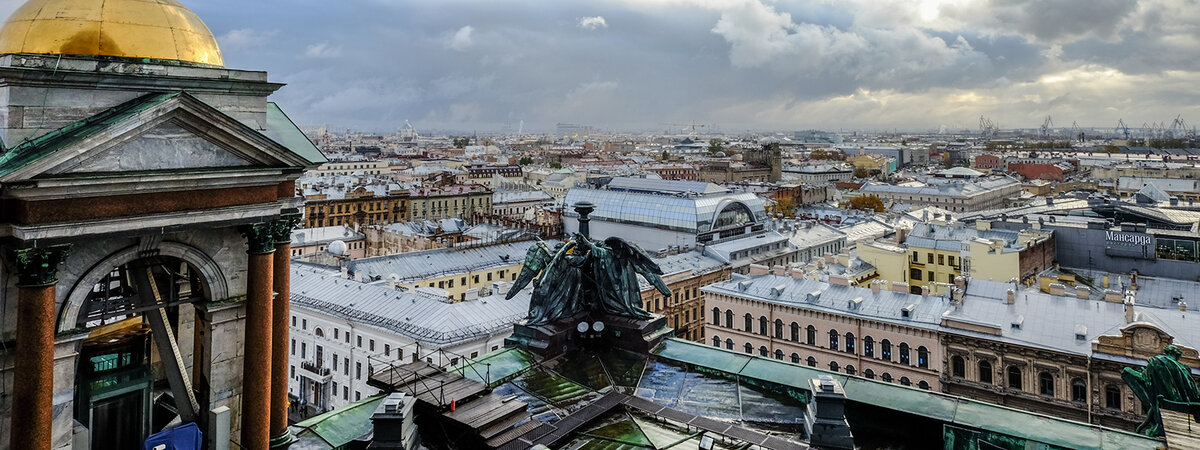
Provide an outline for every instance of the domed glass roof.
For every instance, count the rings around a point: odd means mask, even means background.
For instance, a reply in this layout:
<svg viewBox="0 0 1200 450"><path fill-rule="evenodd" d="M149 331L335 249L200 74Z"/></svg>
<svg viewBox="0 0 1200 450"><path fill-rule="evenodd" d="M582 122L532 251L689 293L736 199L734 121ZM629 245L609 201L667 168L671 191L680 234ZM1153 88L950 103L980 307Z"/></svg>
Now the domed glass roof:
<svg viewBox="0 0 1200 450"><path fill-rule="evenodd" d="M12 14L0 29L0 54L20 53L43 54L94 55L171 60L223 67L223 57L213 34L196 14L175 0L29 0Z"/></svg>

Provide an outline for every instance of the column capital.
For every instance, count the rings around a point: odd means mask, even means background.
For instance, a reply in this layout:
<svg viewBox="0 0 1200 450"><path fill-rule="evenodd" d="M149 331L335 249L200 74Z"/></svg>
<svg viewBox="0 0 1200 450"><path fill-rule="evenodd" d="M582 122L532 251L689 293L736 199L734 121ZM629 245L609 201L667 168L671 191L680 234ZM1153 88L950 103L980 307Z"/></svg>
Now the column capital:
<svg viewBox="0 0 1200 450"><path fill-rule="evenodd" d="M302 222L302 217L298 209L291 209L283 212L278 219L273 222L273 236L275 244L290 244L291 240L291 232Z"/></svg>
<svg viewBox="0 0 1200 450"><path fill-rule="evenodd" d="M56 284L58 266L70 255L71 244L61 244L44 247L29 248L13 250L10 255L18 274L18 286L44 286Z"/></svg>
<svg viewBox="0 0 1200 450"><path fill-rule="evenodd" d="M242 226L240 230L243 235L247 238L248 244L247 252L250 254L269 254L275 252L275 230L274 221L269 221L265 222L260 222L248 225Z"/></svg>

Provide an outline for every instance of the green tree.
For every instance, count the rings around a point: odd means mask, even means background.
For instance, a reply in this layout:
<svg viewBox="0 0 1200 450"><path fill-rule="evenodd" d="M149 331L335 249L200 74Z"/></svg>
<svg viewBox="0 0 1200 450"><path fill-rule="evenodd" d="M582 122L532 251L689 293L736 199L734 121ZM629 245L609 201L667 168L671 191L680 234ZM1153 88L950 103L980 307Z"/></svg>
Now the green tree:
<svg viewBox="0 0 1200 450"><path fill-rule="evenodd" d="M716 154L724 151L723 141L718 138L714 138L709 140L708 152L715 155Z"/></svg>
<svg viewBox="0 0 1200 450"><path fill-rule="evenodd" d="M454 137L452 140L453 146L456 148L465 148L470 143L470 139L466 137Z"/></svg>
<svg viewBox="0 0 1200 450"><path fill-rule="evenodd" d="M871 176L870 171L865 168L856 168L853 173L855 178L867 178Z"/></svg>
<svg viewBox="0 0 1200 450"><path fill-rule="evenodd" d="M845 208L868 211L878 212L882 212L885 210L885 206L882 200L878 197L874 195L869 194L852 198L848 202L843 202L840 206Z"/></svg>
<svg viewBox="0 0 1200 450"><path fill-rule="evenodd" d="M551 162L550 165L550 167L556 169L560 169L563 167L561 163L559 162Z"/></svg>
<svg viewBox="0 0 1200 450"><path fill-rule="evenodd" d="M532 158L531 158L527 156L526 157L522 157L518 162L518 164L523 166L532 164L533 162Z"/></svg>
<svg viewBox="0 0 1200 450"><path fill-rule="evenodd" d="M664 150L661 155L661 160L668 160L670 157L670 155L667 150Z"/></svg>

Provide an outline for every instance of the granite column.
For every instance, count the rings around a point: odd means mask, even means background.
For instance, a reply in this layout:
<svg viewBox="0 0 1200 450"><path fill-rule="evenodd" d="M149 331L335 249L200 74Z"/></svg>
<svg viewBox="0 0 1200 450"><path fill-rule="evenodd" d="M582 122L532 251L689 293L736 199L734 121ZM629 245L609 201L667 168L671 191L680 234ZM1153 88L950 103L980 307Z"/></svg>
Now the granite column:
<svg viewBox="0 0 1200 450"><path fill-rule="evenodd" d="M15 347L14 388L12 394L12 414L10 446L11 450L50 450L52 440L54 351L56 286L58 265L68 256L70 247L66 244L48 247L16 250L12 256L18 274L17 331Z"/></svg>
<svg viewBox="0 0 1200 450"><path fill-rule="evenodd" d="M248 241L248 263L245 308L244 362L243 370L241 422L241 447L249 449L264 449L269 448L271 411L270 405L272 352L273 262L275 248L274 222L264 222L247 226L243 231Z"/></svg>
<svg viewBox="0 0 1200 450"><path fill-rule="evenodd" d="M274 239L275 249L273 265L273 283L275 296L272 308L272 342L270 431L272 448L285 448L294 440L288 429L288 408L289 404L288 387L289 379L288 362L290 335L289 319L290 313L290 254L291 232L299 223L301 219L299 212L284 213L274 224Z"/></svg>

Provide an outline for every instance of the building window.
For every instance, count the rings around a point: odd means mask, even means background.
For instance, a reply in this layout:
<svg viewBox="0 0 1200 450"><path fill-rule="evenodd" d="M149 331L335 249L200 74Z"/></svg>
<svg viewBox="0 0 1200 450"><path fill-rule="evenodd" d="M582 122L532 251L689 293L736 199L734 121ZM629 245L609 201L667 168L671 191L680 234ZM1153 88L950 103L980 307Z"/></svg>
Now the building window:
<svg viewBox="0 0 1200 450"><path fill-rule="evenodd" d="M390 356L390 344L384 344L384 356Z"/></svg>
<svg viewBox="0 0 1200 450"><path fill-rule="evenodd" d="M711 344L715 347L720 348L721 344L721 339L717 336L713 335L715 336L712 338L713 344Z"/></svg>
<svg viewBox="0 0 1200 450"><path fill-rule="evenodd" d="M918 253L919 252L913 251L912 256L912 262L916 263L919 262L919 258Z"/></svg>
<svg viewBox="0 0 1200 450"><path fill-rule="evenodd" d="M980 382L988 384L992 384L993 380L992 365L987 361L980 361L978 365L978 370L979 374L978 377Z"/></svg>
<svg viewBox="0 0 1200 450"><path fill-rule="evenodd" d="M800 327L797 322L792 322L790 326L790 340L794 342L799 342L799 333Z"/></svg>
<svg viewBox="0 0 1200 450"><path fill-rule="evenodd" d="M301 349L300 358L302 359L306 358L306 343L302 342L300 347Z"/></svg>
<svg viewBox="0 0 1200 450"><path fill-rule="evenodd" d="M892 361L892 350L890 340L884 339L881 343L881 358L886 361Z"/></svg>
<svg viewBox="0 0 1200 450"><path fill-rule="evenodd" d="M839 364L835 361L831 361L829 364L829 370L835 372L839 371Z"/></svg>
<svg viewBox="0 0 1200 450"><path fill-rule="evenodd" d="M774 355L775 359L779 360L783 360L784 358L784 354L782 350L778 349L776 349L774 353Z"/></svg>
<svg viewBox="0 0 1200 450"><path fill-rule="evenodd" d="M905 364L910 364L910 351L909 347L907 343L901 343L899 346L899 359L900 363Z"/></svg>
<svg viewBox="0 0 1200 450"><path fill-rule="evenodd" d="M751 314L748 313L744 315L744 331L748 333L753 333L753 319Z"/></svg>
<svg viewBox="0 0 1200 450"><path fill-rule="evenodd" d="M768 319L764 316L760 316L759 323L759 334L764 336L768 336Z"/></svg>
<svg viewBox="0 0 1200 450"><path fill-rule="evenodd" d="M713 325L718 326L720 325L720 309L715 307L714 306L712 315L713 319Z"/></svg>
<svg viewBox="0 0 1200 450"><path fill-rule="evenodd" d="M872 337L868 336L864 338L863 355L869 357L874 357L874 341Z"/></svg>
<svg viewBox="0 0 1200 450"><path fill-rule="evenodd" d="M348 393L349 391L347 386L343 386L343 399L347 402L349 397Z"/></svg>
<svg viewBox="0 0 1200 450"><path fill-rule="evenodd" d="M1074 378L1071 383L1072 401L1077 402L1086 402L1086 384L1082 378Z"/></svg>
<svg viewBox="0 0 1200 450"><path fill-rule="evenodd" d="M855 353L856 348L856 339L853 333L848 332L845 336L845 351L852 354Z"/></svg>
<svg viewBox="0 0 1200 450"><path fill-rule="evenodd" d="M963 357L958 355L951 356L951 368L952 376L961 378L965 376L965 361Z"/></svg>
<svg viewBox="0 0 1200 450"><path fill-rule="evenodd" d="M362 366L361 362L356 362L356 379L361 380L361 370Z"/></svg>
<svg viewBox="0 0 1200 450"><path fill-rule="evenodd" d="M944 255L939 254L938 257L938 265L944 265L945 261L944 260Z"/></svg>
<svg viewBox="0 0 1200 450"><path fill-rule="evenodd" d="M753 347L751 343L747 342L744 346L744 352L750 354L754 353L753 352Z"/></svg>
<svg viewBox="0 0 1200 450"><path fill-rule="evenodd" d="M928 253L927 256L927 263L932 264L934 261L934 257L933 253Z"/></svg>
<svg viewBox="0 0 1200 450"><path fill-rule="evenodd" d="M728 328L732 329L733 327L733 311L731 310L726 310L725 315L725 327Z"/></svg>
<svg viewBox="0 0 1200 450"><path fill-rule="evenodd" d="M332 362L333 366L332 369L335 373L338 369L339 358L335 352L332 356Z"/></svg>
<svg viewBox="0 0 1200 450"><path fill-rule="evenodd" d="M892 376L890 374L885 372L881 376L881 380L885 382L891 383L893 380Z"/></svg>
<svg viewBox="0 0 1200 450"><path fill-rule="evenodd" d="M1120 388L1114 385L1108 385L1105 389L1105 406L1110 409L1120 410L1122 409L1122 405Z"/></svg>
<svg viewBox="0 0 1200 450"><path fill-rule="evenodd" d="M783 325L783 321L780 319L776 319L774 324L775 332L775 338L780 339L784 339Z"/></svg>
<svg viewBox="0 0 1200 450"><path fill-rule="evenodd" d="M816 333L816 327L810 324L807 328L806 344L811 345L816 345L816 341L815 337Z"/></svg>
<svg viewBox="0 0 1200 450"><path fill-rule="evenodd" d="M797 364L799 363L801 359L799 355L796 353L792 353L790 357L792 363Z"/></svg>
<svg viewBox="0 0 1200 450"><path fill-rule="evenodd" d="M838 338L839 340L839 333L835 330L829 330L829 349L832 350L837 351L839 347Z"/></svg>
<svg viewBox="0 0 1200 450"><path fill-rule="evenodd" d="M913 268L915 269L910 269L910 273L909 275L911 280L916 281L920 281L922 278L922 271L921 269L917 269Z"/></svg>
<svg viewBox="0 0 1200 450"><path fill-rule="evenodd" d="M375 341L374 339L370 339L369 342L369 351L375 352Z"/></svg>
<svg viewBox="0 0 1200 450"><path fill-rule="evenodd" d="M296 354L296 343L295 339L291 339L290 352L293 356Z"/></svg>
<svg viewBox="0 0 1200 450"><path fill-rule="evenodd" d="M854 366L852 365L847 365L845 368L845 372L849 375L854 375L856 374L856 370Z"/></svg>
<svg viewBox="0 0 1200 450"><path fill-rule="evenodd" d="M812 367L816 367L817 363L816 359L811 356L807 358L806 362L808 366Z"/></svg>
<svg viewBox="0 0 1200 450"><path fill-rule="evenodd" d="M763 346L760 346L759 350L760 356L761 356L765 357L769 355L769 351L767 347Z"/></svg>
<svg viewBox="0 0 1200 450"><path fill-rule="evenodd" d="M357 336L356 339L358 348L362 348L363 345L362 338L361 336Z"/></svg>
<svg viewBox="0 0 1200 450"><path fill-rule="evenodd" d="M923 368L929 368L929 363L928 359L929 357L929 353L927 348L921 345L918 349L918 367Z"/></svg>
<svg viewBox="0 0 1200 450"><path fill-rule="evenodd" d="M908 377L904 376L902 376L899 383L905 386L910 386L912 385L911 381Z"/></svg>
<svg viewBox="0 0 1200 450"><path fill-rule="evenodd" d="M930 384L926 381L925 380L921 380L918 384L918 388L925 390L930 390L931 388Z"/></svg>
<svg viewBox="0 0 1200 450"><path fill-rule="evenodd" d="M343 360L343 371L345 376L349 376L349 372L350 366L348 357L344 357Z"/></svg>
<svg viewBox="0 0 1200 450"><path fill-rule="evenodd" d="M875 375L872 369L865 369L862 375L868 379L874 379Z"/></svg>
<svg viewBox="0 0 1200 450"><path fill-rule="evenodd" d="M297 317L293 315L292 317L291 315L291 326L294 327L297 325Z"/></svg>
<svg viewBox="0 0 1200 450"><path fill-rule="evenodd" d="M725 342L726 344L726 349L731 350L735 349L734 348L734 341L731 339L727 338Z"/></svg>
<svg viewBox="0 0 1200 450"><path fill-rule="evenodd" d="M1022 389L1022 384L1021 373L1020 368L1014 365L1010 365L1007 370L1007 384L1009 388L1018 390Z"/></svg>
<svg viewBox="0 0 1200 450"><path fill-rule="evenodd" d="M1039 391L1041 395L1053 397L1055 394L1053 375L1048 372L1041 372L1039 375Z"/></svg>

